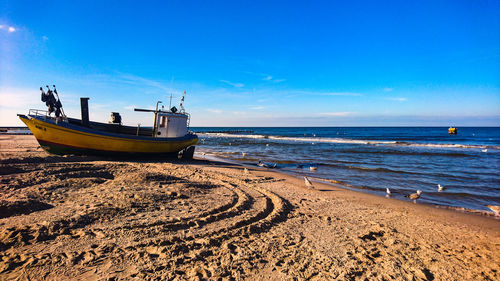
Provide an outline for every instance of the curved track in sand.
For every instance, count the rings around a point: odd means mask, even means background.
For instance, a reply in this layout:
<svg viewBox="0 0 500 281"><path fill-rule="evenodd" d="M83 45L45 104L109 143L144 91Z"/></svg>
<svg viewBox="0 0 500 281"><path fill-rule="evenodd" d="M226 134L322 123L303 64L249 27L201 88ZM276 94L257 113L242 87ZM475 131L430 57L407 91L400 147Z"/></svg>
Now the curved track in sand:
<svg viewBox="0 0 500 281"><path fill-rule="evenodd" d="M193 169L176 168L174 173L167 173L161 164L129 163L125 164L67 163L40 163L36 166L19 163L4 172L2 181L9 184L1 187L6 199L1 207L2 213L18 226L8 228L0 235L0 256L5 262L0 270L13 276L30 268L29 273L36 274L38 268L52 268L47 278L58 276L84 276L88 278L99 275L100 267L107 272L113 265L122 277L137 277L143 272L155 276L193 274L207 277L233 275L229 270L219 266L193 269L193 264L202 260L208 264L210 259L219 259L221 246L230 253L229 257L237 255L238 249L231 241L251 238L284 221L291 209L290 204L274 193L258 187L256 183L273 180L269 178L235 179L225 175ZM120 261L117 266L108 263ZM38 247L28 247L36 243Z"/></svg>

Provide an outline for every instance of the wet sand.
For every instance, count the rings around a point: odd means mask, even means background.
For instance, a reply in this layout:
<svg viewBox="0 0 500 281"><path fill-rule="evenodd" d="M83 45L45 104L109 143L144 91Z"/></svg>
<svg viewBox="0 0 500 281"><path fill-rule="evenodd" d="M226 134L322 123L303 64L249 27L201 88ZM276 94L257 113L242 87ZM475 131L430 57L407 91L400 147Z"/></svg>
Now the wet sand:
<svg viewBox="0 0 500 281"><path fill-rule="evenodd" d="M465 213L371 195L315 183L313 188L306 187L302 179L253 167L246 175L241 166L200 159L190 161L114 160L91 157L60 157L47 154L39 146L33 136L0 135L0 280L238 280L242 279L269 280L500 280L500 220L491 217Z"/></svg>

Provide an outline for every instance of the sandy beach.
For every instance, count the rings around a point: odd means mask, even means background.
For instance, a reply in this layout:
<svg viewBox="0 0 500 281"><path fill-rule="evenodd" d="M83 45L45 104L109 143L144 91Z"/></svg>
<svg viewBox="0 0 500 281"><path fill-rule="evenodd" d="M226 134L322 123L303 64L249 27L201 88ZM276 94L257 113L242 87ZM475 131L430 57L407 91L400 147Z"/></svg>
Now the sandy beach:
<svg viewBox="0 0 500 281"><path fill-rule="evenodd" d="M331 280L500 280L500 220L490 216L466 213L361 193L315 182L313 189L305 186L303 179L259 168L249 168L246 174L242 166L200 159L190 161L174 160L117 160L92 157L60 156L49 155L41 149L33 136L0 135L0 280Z"/></svg>

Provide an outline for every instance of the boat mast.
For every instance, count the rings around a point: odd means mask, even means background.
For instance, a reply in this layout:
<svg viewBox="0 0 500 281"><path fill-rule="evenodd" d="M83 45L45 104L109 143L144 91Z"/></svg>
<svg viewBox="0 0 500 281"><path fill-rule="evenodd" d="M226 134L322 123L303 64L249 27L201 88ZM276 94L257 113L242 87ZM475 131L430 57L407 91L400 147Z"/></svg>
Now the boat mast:
<svg viewBox="0 0 500 281"><path fill-rule="evenodd" d="M62 106L62 103L59 101L61 101L59 97L58 93L56 89L56 85L53 85L54 90L53 91L56 95L58 99L59 103L61 103L61 109L62 115L65 119L66 117L64 110Z"/></svg>

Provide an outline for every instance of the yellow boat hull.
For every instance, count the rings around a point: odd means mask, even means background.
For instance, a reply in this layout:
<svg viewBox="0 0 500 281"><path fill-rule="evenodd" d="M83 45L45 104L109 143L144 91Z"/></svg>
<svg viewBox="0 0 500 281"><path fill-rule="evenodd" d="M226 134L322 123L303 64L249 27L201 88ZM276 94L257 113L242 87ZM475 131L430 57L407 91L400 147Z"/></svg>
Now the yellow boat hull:
<svg viewBox="0 0 500 281"><path fill-rule="evenodd" d="M57 122L53 119L45 119L34 116L19 115L20 119L26 124L42 147L49 153L58 154L101 155L105 154L109 155L126 154L146 154L150 155L171 154L177 153L182 150L197 143L198 139L196 135L190 134L180 138L158 138L117 134L108 132L104 132L83 127L69 124L65 122Z"/></svg>

